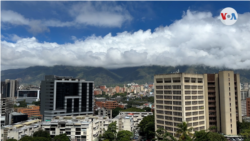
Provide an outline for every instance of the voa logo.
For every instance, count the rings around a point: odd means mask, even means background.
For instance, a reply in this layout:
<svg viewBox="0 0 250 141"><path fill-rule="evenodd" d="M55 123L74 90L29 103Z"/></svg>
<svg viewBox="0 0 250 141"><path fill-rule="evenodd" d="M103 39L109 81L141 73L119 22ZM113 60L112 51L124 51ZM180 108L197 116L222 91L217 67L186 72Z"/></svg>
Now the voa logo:
<svg viewBox="0 0 250 141"><path fill-rule="evenodd" d="M234 25L232 24L236 23L237 19L238 19L238 15L235 9L228 7L226 8L225 8L221 11L220 16L221 22L226 25Z"/></svg>

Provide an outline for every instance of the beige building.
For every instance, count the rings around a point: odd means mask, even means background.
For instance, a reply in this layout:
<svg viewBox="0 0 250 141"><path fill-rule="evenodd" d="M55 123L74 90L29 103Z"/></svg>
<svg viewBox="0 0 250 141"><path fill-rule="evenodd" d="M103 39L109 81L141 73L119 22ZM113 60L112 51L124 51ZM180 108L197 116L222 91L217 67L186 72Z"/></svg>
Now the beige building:
<svg viewBox="0 0 250 141"><path fill-rule="evenodd" d="M206 129L213 126L216 126L218 132L221 132L227 135L237 135L237 129L236 124L237 120L242 121L241 114L241 107L240 82L239 75L234 73L233 71L222 71L217 74L186 74L182 73L161 75L155 75L154 79L155 107L155 116L156 130L160 127L164 128L170 133L174 134L177 129L176 126L183 121L188 122L188 125L193 127L194 131Z"/></svg>
<svg viewBox="0 0 250 141"><path fill-rule="evenodd" d="M13 139L20 140L23 136L28 135L28 136L32 136L34 132L39 131L37 130L41 129L41 120L35 119L37 120L30 120L22 122L17 123L13 125L9 125L1 127L1 141L6 141L8 139Z"/></svg>

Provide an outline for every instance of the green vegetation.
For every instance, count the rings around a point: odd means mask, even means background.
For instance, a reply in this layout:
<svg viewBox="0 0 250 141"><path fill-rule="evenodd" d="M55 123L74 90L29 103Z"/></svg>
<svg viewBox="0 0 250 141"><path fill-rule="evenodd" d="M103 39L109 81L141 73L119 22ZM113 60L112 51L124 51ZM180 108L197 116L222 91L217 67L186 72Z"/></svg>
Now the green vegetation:
<svg viewBox="0 0 250 141"><path fill-rule="evenodd" d="M15 139L8 139L5 141L18 141Z"/></svg>
<svg viewBox="0 0 250 141"><path fill-rule="evenodd" d="M193 134L190 133L191 130L189 130L193 128L188 126L186 122L182 122L184 123L179 124L176 136L179 135L177 138L173 138L175 137L171 135L173 134L168 133L165 129L161 128L157 129L156 134L156 139L159 141L227 141L227 139L222 135L218 133L209 131L209 130L207 131L203 130L199 131L195 131L195 133Z"/></svg>
<svg viewBox="0 0 250 141"><path fill-rule="evenodd" d="M147 112L151 112L151 108L149 107L144 107L143 110L145 110Z"/></svg>
<svg viewBox="0 0 250 141"><path fill-rule="evenodd" d="M125 130L121 130L123 131L119 131L117 135L117 139L115 140L120 141L130 141L130 139L133 135L133 133L129 131Z"/></svg>
<svg viewBox="0 0 250 141"><path fill-rule="evenodd" d="M126 91L125 93L116 93L111 97L114 98L118 96L122 97L123 98L127 96L127 95Z"/></svg>
<svg viewBox="0 0 250 141"><path fill-rule="evenodd" d="M217 73L221 70L228 70L225 68L219 68L203 66L175 66L177 67L153 66L131 67L116 69L107 69L100 67L86 67L64 66L55 66L51 67L39 66L34 66L36 67L31 67L23 69L19 69L3 70L1 74L1 80L8 79L15 79L20 78L20 84L28 84L39 85L41 80L43 80L45 74L52 74L60 76L70 76L84 79L88 81L94 81L96 85L106 85L107 87L112 86L122 86L125 84L133 82L140 84L150 83L153 82L153 78L155 74L165 74L170 73L179 69L181 73L199 73L197 74L206 73ZM240 74L240 78L242 83L250 81L250 75L249 70L234 70L234 72Z"/></svg>
<svg viewBox="0 0 250 141"><path fill-rule="evenodd" d="M41 130L38 131L34 132L33 137L29 136L25 136L20 139L19 141L52 141L50 140L57 141L70 141L69 136L68 138L66 134L62 134L55 136L52 140L49 133L49 132ZM17 141L15 140L6 140L9 141Z"/></svg>
<svg viewBox="0 0 250 141"><path fill-rule="evenodd" d="M118 107L116 107L116 108L112 110L112 116L113 118L117 116L121 110L124 110L122 108Z"/></svg>
<svg viewBox="0 0 250 141"><path fill-rule="evenodd" d="M69 136L68 138L67 134L59 134L61 135L57 135L54 137L54 141L70 141Z"/></svg>
<svg viewBox="0 0 250 141"><path fill-rule="evenodd" d="M14 106L17 107L27 107L27 105L26 100L22 100L24 101L19 101L19 106Z"/></svg>
<svg viewBox="0 0 250 141"><path fill-rule="evenodd" d="M144 117L141 122L140 122L138 126L140 129L139 134L142 136L146 136L147 139L153 139L155 134L154 131L155 131L154 116L155 115L151 115Z"/></svg>
<svg viewBox="0 0 250 141"><path fill-rule="evenodd" d="M103 95L95 95L95 97L103 97L107 99L110 99L110 96L106 94L101 94Z"/></svg>
<svg viewBox="0 0 250 141"><path fill-rule="evenodd" d="M130 141L131 136L132 138L133 133L129 131L124 130L120 131L117 133L116 129L117 130L116 122L113 122L109 124L108 127L107 131L104 132L103 136L99 136L99 138L103 138L104 140L105 141Z"/></svg>
<svg viewBox="0 0 250 141"><path fill-rule="evenodd" d="M49 132L41 130L34 132L33 137L42 137L49 138L50 140L50 136Z"/></svg>
<svg viewBox="0 0 250 141"><path fill-rule="evenodd" d="M40 101L33 101L32 104L37 105L35 106L40 106Z"/></svg>
<svg viewBox="0 0 250 141"><path fill-rule="evenodd" d="M182 123L177 125L178 130L176 131L176 135L175 136L180 138L178 139L182 141L191 140L191 138L193 135L192 133L191 135L192 129L192 127L188 127L188 124L186 122L182 122Z"/></svg>
<svg viewBox="0 0 250 141"><path fill-rule="evenodd" d="M142 109L137 108L131 107L133 108L124 109L126 110L121 110L121 112L146 112Z"/></svg>
<svg viewBox="0 0 250 141"><path fill-rule="evenodd" d="M244 120L241 122L237 122L238 132L238 133L244 137L244 141L250 141L250 122L245 122Z"/></svg>
<svg viewBox="0 0 250 141"><path fill-rule="evenodd" d="M150 115L148 116L143 118L143 120L139 123L138 128L139 126L139 132L140 136L142 136L147 140L169 141L226 141L226 138L222 135L215 132L210 132L210 130L204 131L206 130L197 131L196 130L194 134L191 134L192 128L191 126L190 128L186 122L182 122L181 124L177 125L177 130L175 136L175 137L171 134L166 131L166 130L162 128L158 128L156 132L154 132L155 130L154 115Z"/></svg>

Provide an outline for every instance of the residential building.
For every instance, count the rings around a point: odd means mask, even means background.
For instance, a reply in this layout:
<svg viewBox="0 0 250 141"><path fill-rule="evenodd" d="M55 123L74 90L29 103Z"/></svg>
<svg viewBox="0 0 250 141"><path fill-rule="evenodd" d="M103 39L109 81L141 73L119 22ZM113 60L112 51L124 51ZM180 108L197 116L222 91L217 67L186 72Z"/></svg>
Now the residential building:
<svg viewBox="0 0 250 141"><path fill-rule="evenodd" d="M101 89L94 89L94 95L101 95L102 93Z"/></svg>
<svg viewBox="0 0 250 141"><path fill-rule="evenodd" d="M118 101L110 100L96 100L95 103L96 107L98 107L103 108L101 107L108 109L115 109L117 107L124 108L124 104L120 103L116 102Z"/></svg>
<svg viewBox="0 0 250 141"><path fill-rule="evenodd" d="M133 119L132 121L130 117L118 117L118 116L113 119L110 119L106 116L66 116L62 117L56 117L50 121L48 122L43 122L42 125L42 129L49 132L52 137L61 134L66 133L68 137L72 140L81 141L98 141L98 136L106 131L109 124L116 121L117 127L117 132L121 130L124 130L133 131L134 127L133 126Z"/></svg>
<svg viewBox="0 0 250 141"><path fill-rule="evenodd" d="M137 127L143 117L154 114L151 112L122 112L118 115L112 119L106 116L93 116L89 115L81 116L57 116L53 118L49 121L41 122L41 120L30 120L17 123L9 126L5 126L0 130L4 133L1 139L5 141L12 138L18 140L25 135L32 136L34 132L40 129L44 130L49 132L52 138L57 135L66 133L70 140L83 141L98 141L98 136L104 133L107 129L109 124L116 121L117 128L117 132L123 130L127 130L133 132Z"/></svg>
<svg viewBox="0 0 250 141"><path fill-rule="evenodd" d="M112 119L112 109L108 109L103 107L99 107L95 109L98 113L97 115L100 116L107 116Z"/></svg>
<svg viewBox="0 0 250 141"><path fill-rule="evenodd" d="M99 86L99 87L101 90L105 90L106 89L106 85L101 85L103 86Z"/></svg>
<svg viewBox="0 0 250 141"><path fill-rule="evenodd" d="M46 79L41 82L41 91L40 98L41 102L40 113L42 114L43 118L44 121L48 121L52 119L52 118L56 116L77 115L89 115L93 114L94 102L94 91L93 93L94 85L93 87L94 82L92 81L86 81L82 79L78 79L71 77L65 77L50 75L46 75L45 78Z"/></svg>
<svg viewBox="0 0 250 141"><path fill-rule="evenodd" d="M5 115L6 111L5 113L6 109L6 98L2 98L1 96L1 116L5 116Z"/></svg>
<svg viewBox="0 0 250 141"><path fill-rule="evenodd" d="M118 93L120 93L120 87L118 86L115 87L115 92Z"/></svg>
<svg viewBox="0 0 250 141"><path fill-rule="evenodd" d="M34 132L39 131L37 130L41 129L41 120L35 119L37 120L28 120L21 122L19 122L13 125L8 125L1 127L1 132L2 136L1 137L1 141L6 141L8 139L14 139L19 140L23 137L27 135L30 136L32 136Z"/></svg>
<svg viewBox="0 0 250 141"><path fill-rule="evenodd" d="M16 101L22 101L24 100L28 103L30 103L41 100L39 98L40 90L18 90L17 93L17 97Z"/></svg>
<svg viewBox="0 0 250 141"><path fill-rule="evenodd" d="M144 86L142 84L140 87L141 90L139 91L144 91Z"/></svg>
<svg viewBox="0 0 250 141"><path fill-rule="evenodd" d="M133 119L133 127L136 129L138 129L138 126L140 122L141 122L144 117L151 115L153 115L153 113L151 112L121 112L117 115L123 117L129 117Z"/></svg>
<svg viewBox="0 0 250 141"><path fill-rule="evenodd" d="M188 74L182 73L159 75L155 75L154 80L155 108L155 116L156 130L160 127L164 128L170 133L174 134L177 129L176 125L184 121L188 122L189 126L193 126L193 131L197 131L207 129L210 127L215 126L217 127L217 131L223 133L227 135L237 135L236 121L242 121L241 113L240 88L240 79L238 74L236 74L232 71L221 71L217 74Z"/></svg>
<svg viewBox="0 0 250 141"><path fill-rule="evenodd" d="M30 105L28 105L27 108L17 108L16 110L17 112L27 114L29 118L32 117L37 117L42 118L42 115L40 113L40 106Z"/></svg>

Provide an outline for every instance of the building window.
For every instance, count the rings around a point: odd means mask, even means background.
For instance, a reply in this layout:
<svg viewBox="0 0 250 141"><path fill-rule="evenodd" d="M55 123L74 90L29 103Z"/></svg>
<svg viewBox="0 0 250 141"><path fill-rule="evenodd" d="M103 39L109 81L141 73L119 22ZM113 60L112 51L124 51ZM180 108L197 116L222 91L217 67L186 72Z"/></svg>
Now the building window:
<svg viewBox="0 0 250 141"><path fill-rule="evenodd" d="M230 77L230 73L228 73L229 78Z"/></svg>
<svg viewBox="0 0 250 141"><path fill-rule="evenodd" d="M231 132L232 134L232 129Z"/></svg>
<svg viewBox="0 0 250 141"><path fill-rule="evenodd" d="M230 78L228 78L228 81L230 81Z"/></svg>

